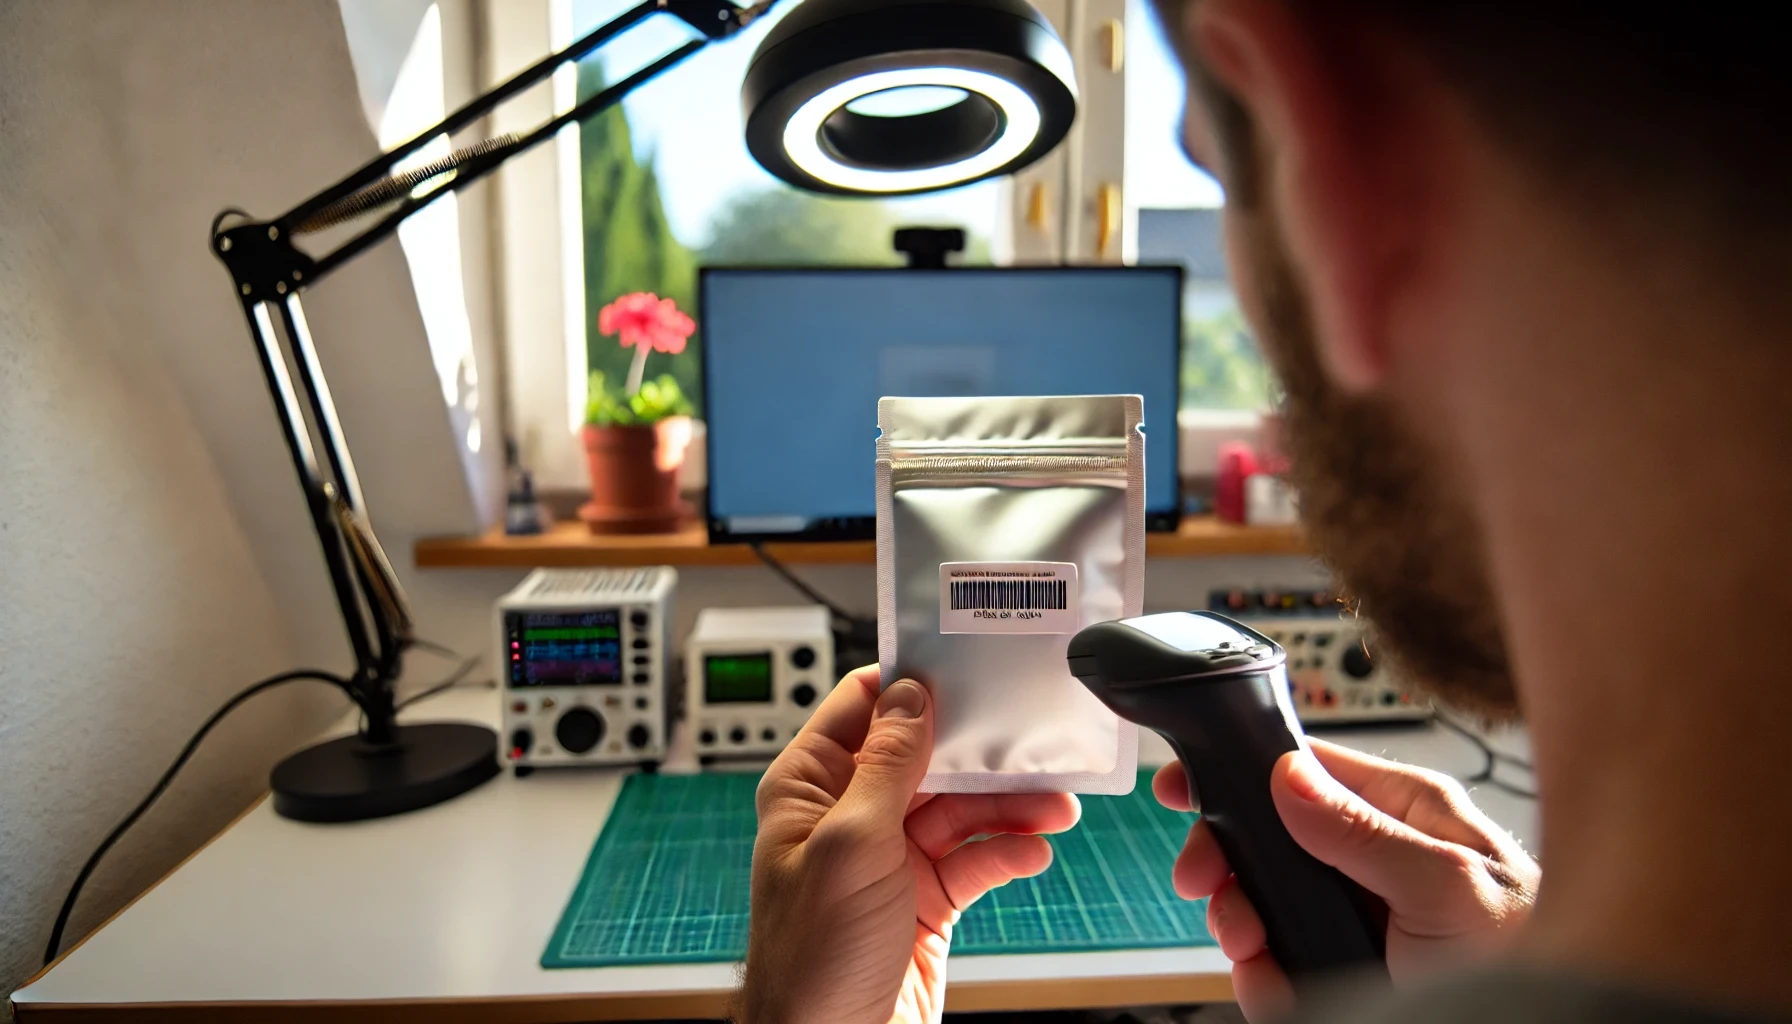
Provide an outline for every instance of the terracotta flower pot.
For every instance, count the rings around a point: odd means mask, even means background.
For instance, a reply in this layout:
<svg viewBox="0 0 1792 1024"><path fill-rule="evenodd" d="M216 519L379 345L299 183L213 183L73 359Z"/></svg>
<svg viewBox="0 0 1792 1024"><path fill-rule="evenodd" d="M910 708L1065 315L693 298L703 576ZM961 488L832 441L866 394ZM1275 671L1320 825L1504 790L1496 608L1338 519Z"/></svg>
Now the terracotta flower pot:
<svg viewBox="0 0 1792 1024"><path fill-rule="evenodd" d="M692 434L692 423L688 417L672 417L648 426L584 426L583 437L592 489L592 499L581 507L578 514L594 534L664 533L676 530L690 513L678 497L678 478Z"/></svg>

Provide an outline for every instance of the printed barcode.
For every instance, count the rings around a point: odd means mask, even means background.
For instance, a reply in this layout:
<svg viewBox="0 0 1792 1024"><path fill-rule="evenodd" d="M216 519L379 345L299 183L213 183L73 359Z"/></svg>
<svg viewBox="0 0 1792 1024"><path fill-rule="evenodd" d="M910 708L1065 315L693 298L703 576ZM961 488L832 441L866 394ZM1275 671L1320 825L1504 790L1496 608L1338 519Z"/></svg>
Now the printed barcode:
<svg viewBox="0 0 1792 1024"><path fill-rule="evenodd" d="M951 610L1064 610L1067 606L1067 580L1010 580L1006 581L977 581L955 582L950 584Z"/></svg>

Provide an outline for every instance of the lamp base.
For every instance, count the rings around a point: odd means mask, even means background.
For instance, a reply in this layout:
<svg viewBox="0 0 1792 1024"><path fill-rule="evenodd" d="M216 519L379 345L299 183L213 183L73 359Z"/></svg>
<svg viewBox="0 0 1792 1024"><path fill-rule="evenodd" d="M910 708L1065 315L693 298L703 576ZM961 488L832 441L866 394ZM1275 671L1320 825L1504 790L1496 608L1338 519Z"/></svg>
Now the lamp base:
<svg viewBox="0 0 1792 1024"><path fill-rule="evenodd" d="M343 737L302 750L278 764L270 776L276 812L287 818L312 822L348 822L398 814L438 804L479 786L499 773L496 732L483 726L463 723L427 723L396 726L394 743L383 746L370 745L360 736Z"/></svg>

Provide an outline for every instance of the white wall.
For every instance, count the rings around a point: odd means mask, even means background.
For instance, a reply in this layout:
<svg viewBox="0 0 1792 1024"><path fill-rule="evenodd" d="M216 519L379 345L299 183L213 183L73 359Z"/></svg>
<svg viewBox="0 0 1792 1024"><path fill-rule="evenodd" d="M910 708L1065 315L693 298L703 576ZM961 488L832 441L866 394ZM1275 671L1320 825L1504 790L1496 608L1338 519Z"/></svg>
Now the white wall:
<svg viewBox="0 0 1792 1024"><path fill-rule="evenodd" d="M361 106L339 10L331 0L94 5L76 33L80 4L57 4L74 34L101 40L89 73L109 82L99 90L128 104L100 128L134 163L123 186L135 200L140 264L156 276L142 316L180 344L166 347L169 366L220 468L255 552L302 644L341 662L340 633L318 555L254 354L224 271L204 248L206 223L226 204L271 217L340 177L379 151ZM389 538L477 529L479 525L405 264L396 242L388 240L306 294L307 315L367 496L373 524Z"/></svg>
<svg viewBox="0 0 1792 1024"><path fill-rule="evenodd" d="M171 236L144 235L125 217L127 204L144 196L129 182L143 152L120 136L118 119L132 108L124 72L101 53L116 37L89 4L0 5L0 417L0 992L35 970L56 908L86 854L148 788L204 716L247 682L293 666L299 657L263 567L253 556L214 463L163 361L163 350L192 340L176 326L152 316L156 242L203 251L204 219ZM90 884L69 933L75 939L231 819L262 791L270 762L335 714L338 699L299 684L247 708L222 728L143 824L123 841Z"/></svg>
<svg viewBox="0 0 1792 1024"><path fill-rule="evenodd" d="M93 0L0 4L0 991L34 970L61 894L94 843L134 804L205 715L248 681L302 664L344 670L347 657L309 524L225 270L207 252L206 224L226 204L272 216L378 152L360 105L339 11L332 0L189 0L122 4ZM307 297L311 323L364 479L374 521L401 553L415 536L476 530L492 506L475 498L454 440L401 253L386 243ZM254 799L275 759L310 739L343 709L340 698L300 686L256 700L223 726L155 811L115 851L87 891L71 939L147 885ZM463 78L450 80L450 101L466 96L471 70L468 0L444 5L445 43ZM483 273L483 207L476 197L463 221L471 279ZM468 294L476 353L491 356L489 289ZM440 669L419 658L420 675Z"/></svg>

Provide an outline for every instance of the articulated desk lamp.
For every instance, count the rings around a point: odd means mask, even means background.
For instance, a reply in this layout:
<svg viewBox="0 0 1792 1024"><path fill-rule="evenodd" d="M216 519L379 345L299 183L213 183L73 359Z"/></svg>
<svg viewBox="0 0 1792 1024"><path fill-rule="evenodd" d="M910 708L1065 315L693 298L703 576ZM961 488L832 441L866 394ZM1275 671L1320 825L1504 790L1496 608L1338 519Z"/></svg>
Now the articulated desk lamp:
<svg viewBox="0 0 1792 1024"><path fill-rule="evenodd" d="M498 773L496 735L486 727L459 723L397 724L392 686L413 636L407 602L366 520L362 494L304 316L299 295L396 230L405 219L435 199L480 180L509 158L550 138L563 126L590 118L711 42L734 36L777 1L766 0L744 8L726 0L648 0L534 65L284 214L264 222L229 209L212 224L212 248L231 273L320 544L356 665L348 688L366 720L358 734L302 750L273 769L274 807L286 817L314 821L357 820L427 807L471 789ZM740 95L748 149L769 172L800 189L840 194L893 195L944 189L1015 171L1049 152L1068 132L1077 106L1071 59L1063 43L1027 0L806 0L768 33L749 64ZM494 138L418 168L396 173L395 166L436 138L463 130L500 104L638 23L663 12L695 28L699 36L527 133ZM854 109L855 101L874 94L926 86L955 89L963 96L947 106L906 116L879 116ZM377 214L377 220L324 255L311 255L294 244L301 235Z"/></svg>

